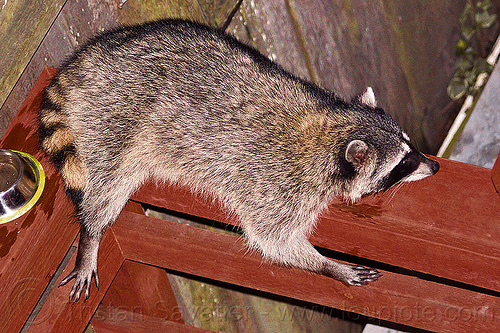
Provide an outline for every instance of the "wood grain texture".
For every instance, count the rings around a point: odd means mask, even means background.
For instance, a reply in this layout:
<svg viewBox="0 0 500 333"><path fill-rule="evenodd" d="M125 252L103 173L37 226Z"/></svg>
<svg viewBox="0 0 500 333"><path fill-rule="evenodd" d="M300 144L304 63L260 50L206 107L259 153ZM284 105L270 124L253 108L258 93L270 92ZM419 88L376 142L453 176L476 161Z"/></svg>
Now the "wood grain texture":
<svg viewBox="0 0 500 333"><path fill-rule="evenodd" d="M429 152L436 152L447 125L449 115L441 112L449 101L445 91L454 70L454 47L460 36L458 29L458 17L466 1L449 2L437 0L432 1L422 0L408 2L396 1L327 1L320 0L306 1L287 0L292 14L300 28L302 38L321 85L336 92L341 96L349 98L364 91L366 86L372 86L381 106L397 120L422 150Z"/></svg>
<svg viewBox="0 0 500 333"><path fill-rule="evenodd" d="M303 78L313 81L317 81L317 75L310 72L300 45L295 33L293 22L283 2L275 1L255 0L257 1L244 1L228 27L228 31L236 37L240 41L254 47L267 57L277 62L287 70Z"/></svg>
<svg viewBox="0 0 500 333"><path fill-rule="evenodd" d="M142 316L156 317L160 319L184 323L180 309L168 278L168 275L164 269L126 260L123 264L101 303L92 321L92 325L105 325L101 322L111 320L115 321L121 319L108 316L111 313L121 312L125 310L131 313L138 313ZM137 214L145 214L142 206L137 202L130 200L124 209Z"/></svg>
<svg viewBox="0 0 500 333"><path fill-rule="evenodd" d="M383 271L383 277L377 281L361 288L346 285L323 276L312 274L296 269L288 269L264 263L259 255L247 252L241 238L172 222L163 221L124 211L112 228L125 256L130 259L183 272L305 301L328 306L423 329L446 332L480 332L490 330L500 325L500 319L497 315L500 308L500 298L423 280L413 277ZM467 312L474 312L476 320L470 322L454 315ZM133 236L141 234L141 240Z"/></svg>
<svg viewBox="0 0 500 333"><path fill-rule="evenodd" d="M184 323L181 313L176 300L169 283L166 271L160 268L126 260L119 271L101 303L95 316L92 321L92 326L96 321L119 320L119 318L113 318L108 314L120 312L124 310L142 315L180 323Z"/></svg>
<svg viewBox="0 0 500 333"><path fill-rule="evenodd" d="M63 332L84 329L125 259L133 260L216 280L416 327L439 331L472 332L489 331L498 326L500 300L493 291L487 294L419 279L415 277L385 271L382 279L363 288L349 287L325 277L263 263L259 254L247 253L243 238L171 222L165 222L145 216L135 201L120 216L119 220L106 234L101 245L99 260L101 287L96 293L94 286L89 301L72 304L66 302L71 284L53 290L30 329L34 331ZM490 169L439 159L442 169L434 176L388 193L364 199L356 205L348 206L335 201L324 215L312 240L316 245L399 266L498 291L498 260L500 256L496 240L499 236L500 198L492 186ZM0 307L2 331L18 331L22 325L74 239L78 229L71 221L73 210L64 193L60 180L42 154L37 152L34 116L40 102L41 90L54 70L46 69L1 142L1 147L18 149L35 155L46 166L47 186L41 200L32 211L12 223L2 226L0 273ZM184 189L170 186L158 187L149 183L134 196L136 200L227 223L233 223L222 210ZM127 278L143 280L139 271L134 269L126 274ZM59 279L65 276L74 265L71 261ZM143 294L157 296L155 287ZM157 308L149 307L148 318Z"/></svg>
<svg viewBox="0 0 500 333"><path fill-rule="evenodd" d="M457 109L449 106L449 100L446 95L446 87L453 73L455 57L454 46L459 37L458 18L466 0L455 1L425 0L413 1L408 4L398 1L287 1L243 1L229 30L243 40L247 41L294 73L318 83L346 98L362 92L368 85L373 86L381 105L400 122L422 150L429 152L436 152ZM1 92L10 95L0 110L0 135L4 131L44 66L58 66L68 53L96 32L120 24L132 24L165 17L177 17L191 19L218 26L223 26L239 1L235 0L202 1L180 0L166 2L158 0L132 1L107 1L88 0L84 1L67 1L54 24L48 32L41 26L37 26L37 33L47 35L41 44L26 34L13 37L20 44L41 45L22 74L12 92L11 87ZM26 0L8 1L5 8ZM496 24L491 35L499 29Z"/></svg>
<svg viewBox="0 0 500 333"><path fill-rule="evenodd" d="M41 162L46 175L46 184L42 195L37 204L27 213L13 221L0 225L0 332L16 332L20 330L75 238L79 229L73 218L73 207L66 195L59 175L43 154L37 151L37 145L38 141L33 110L37 109L41 99L40 91L47 83L47 79L55 72L51 69L44 71L23 104L14 123L13 122L0 142L0 147L19 150L31 154Z"/></svg>
<svg viewBox="0 0 500 333"><path fill-rule="evenodd" d="M48 30L58 14L66 0L16 0L14 1L6 1L1 5L0 14L0 52L0 106L2 106L8 95L19 78L43 39L47 30ZM10 122L10 118L0 117L0 128L5 128Z"/></svg>
<svg viewBox="0 0 500 333"><path fill-rule="evenodd" d="M127 311L127 309L119 309L117 312L114 308L101 307L103 308L97 312L92 322L93 330L97 333L120 333L124 332L131 333L163 333L167 332L190 333L208 333L214 331L211 331L171 321ZM113 317L117 320L98 320L101 318L108 318L109 316Z"/></svg>
<svg viewBox="0 0 500 333"><path fill-rule="evenodd" d="M118 21L122 24L135 24L158 19L169 18L181 18L204 23L212 26L223 27L230 18L230 16L238 5L238 0L218 0L214 1L204 0L199 1L195 0L180 0L170 1L151 0L147 1L128 1L124 3L120 10L117 11L118 17Z"/></svg>

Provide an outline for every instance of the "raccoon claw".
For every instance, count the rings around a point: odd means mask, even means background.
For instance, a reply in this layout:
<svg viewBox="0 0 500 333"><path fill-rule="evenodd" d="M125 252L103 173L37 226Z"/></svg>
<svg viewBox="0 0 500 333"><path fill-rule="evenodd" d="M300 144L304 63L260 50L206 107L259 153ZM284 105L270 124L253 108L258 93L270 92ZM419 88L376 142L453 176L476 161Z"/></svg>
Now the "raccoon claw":
<svg viewBox="0 0 500 333"><path fill-rule="evenodd" d="M61 281L59 287L63 286L73 279L76 279L69 295L69 302L75 303L79 301L82 292L85 287L84 299L87 300L90 295L90 286L92 281L92 277L94 277L97 289L99 286L99 280L98 275L96 270L92 270L90 273L82 271L82 270L75 268L68 276Z"/></svg>
<svg viewBox="0 0 500 333"><path fill-rule="evenodd" d="M376 281L381 275L379 271L361 266L351 266L347 277L344 282L354 286L362 286L367 284L370 282Z"/></svg>

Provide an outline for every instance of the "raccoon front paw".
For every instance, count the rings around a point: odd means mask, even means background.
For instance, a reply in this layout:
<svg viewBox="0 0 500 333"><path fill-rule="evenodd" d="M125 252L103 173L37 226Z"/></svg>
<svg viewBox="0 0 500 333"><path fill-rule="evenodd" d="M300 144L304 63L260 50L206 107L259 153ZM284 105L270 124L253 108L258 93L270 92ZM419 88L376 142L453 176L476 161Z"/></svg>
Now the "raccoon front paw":
<svg viewBox="0 0 500 333"><path fill-rule="evenodd" d="M85 300L89 299L90 293L90 286L92 281L92 277L96 278L95 279L96 287L99 288L99 280L98 276L97 267L87 269L79 267L75 267L71 273L65 278L61 282L59 286L63 286L73 279L76 279L69 295L69 301L75 303L79 301L83 288L85 288Z"/></svg>
<svg viewBox="0 0 500 333"><path fill-rule="evenodd" d="M355 265L350 265L337 263L332 261L328 261L322 273L325 275L351 285L356 286L362 286L374 281L378 279L382 275L376 269L372 269L361 266Z"/></svg>
<svg viewBox="0 0 500 333"><path fill-rule="evenodd" d="M381 275L379 271L361 266L350 266L344 277L344 282L345 282L351 285L358 286L362 286L367 284L370 282L376 281Z"/></svg>

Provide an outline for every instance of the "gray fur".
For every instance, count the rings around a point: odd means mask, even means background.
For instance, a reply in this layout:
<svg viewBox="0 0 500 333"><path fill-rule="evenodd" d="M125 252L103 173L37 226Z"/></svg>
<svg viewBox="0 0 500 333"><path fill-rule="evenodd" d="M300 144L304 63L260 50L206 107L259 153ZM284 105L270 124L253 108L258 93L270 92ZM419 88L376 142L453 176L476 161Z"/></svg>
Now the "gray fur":
<svg viewBox="0 0 500 333"><path fill-rule="evenodd" d="M251 248L259 251L268 260L326 275L353 285L363 285L380 277L376 270L336 263L320 255L308 240L319 215L334 197L340 196L350 201L385 189L411 173L389 176L408 154L401 129L392 118L376 107L373 92L361 96L348 103L333 94L302 80L287 72L255 51L217 30L179 20L166 20L139 26L119 29L99 35L74 54L63 67L49 88L41 115L42 140L51 156L62 156L62 173L70 193L77 206L81 225L81 237L76 268L63 282L76 279L70 298L78 300L83 289L88 298L92 275L97 279L97 252L100 240L106 228L113 223L131 195L149 178L190 186L193 191L205 193L215 198L240 221ZM428 165L426 176L436 172L434 163L416 152L417 163ZM69 128L72 135L63 132L65 140L59 147L56 132ZM63 170L79 170L79 177L72 177L71 172ZM53 124L43 119L55 119Z"/></svg>

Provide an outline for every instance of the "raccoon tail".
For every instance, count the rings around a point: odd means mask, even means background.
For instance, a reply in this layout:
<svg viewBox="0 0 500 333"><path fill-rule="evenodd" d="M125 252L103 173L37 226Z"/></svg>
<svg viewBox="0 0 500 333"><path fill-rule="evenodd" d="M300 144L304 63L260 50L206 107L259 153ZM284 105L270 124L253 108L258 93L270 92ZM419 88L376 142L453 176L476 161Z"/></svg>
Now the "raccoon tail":
<svg viewBox="0 0 500 333"><path fill-rule="evenodd" d="M68 118L64 111L66 100L64 90L56 76L45 91L42 102L39 114L39 126L40 146L51 159L61 173L66 185L66 191L69 196L79 210L83 196L83 192L87 179L84 165L78 156L75 143L75 137L70 127Z"/></svg>

